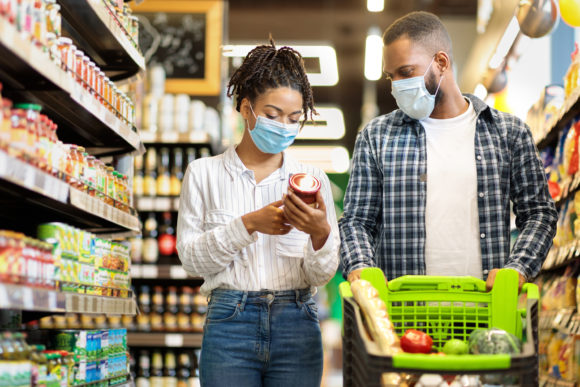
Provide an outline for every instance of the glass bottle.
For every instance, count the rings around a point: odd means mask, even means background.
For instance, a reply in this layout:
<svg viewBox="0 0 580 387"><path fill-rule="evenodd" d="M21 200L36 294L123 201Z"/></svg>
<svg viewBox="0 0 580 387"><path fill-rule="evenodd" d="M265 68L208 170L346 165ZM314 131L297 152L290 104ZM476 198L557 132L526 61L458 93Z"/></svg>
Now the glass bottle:
<svg viewBox="0 0 580 387"><path fill-rule="evenodd" d="M9 148L11 136L11 121L12 101L3 97L1 100L2 104L2 118L0 121L0 148L6 150Z"/></svg>
<svg viewBox="0 0 580 387"><path fill-rule="evenodd" d="M187 352L181 352L179 356L177 378L177 387L190 387L190 384L189 384L192 373L192 364L190 356Z"/></svg>
<svg viewBox="0 0 580 387"><path fill-rule="evenodd" d="M159 228L158 247L159 255L168 257L174 255L176 250L176 241L175 230L173 226L173 220L171 212L167 211L162 213L162 224Z"/></svg>
<svg viewBox="0 0 580 387"><path fill-rule="evenodd" d="M180 291L179 304L179 311L177 316L177 320L178 330L181 332L190 332L192 327L191 322L192 307L193 297L193 289L187 286L183 286Z"/></svg>
<svg viewBox="0 0 580 387"><path fill-rule="evenodd" d="M87 186L87 191L90 196L95 196L96 190L96 161L94 156L90 155L89 156L86 152L82 154L85 159L84 178L85 185Z"/></svg>
<svg viewBox="0 0 580 387"><path fill-rule="evenodd" d="M114 206L114 201L116 196L115 183L115 172L113 167L108 165L107 170L107 180L106 184L107 188L106 189L107 192L106 203L112 206Z"/></svg>
<svg viewBox="0 0 580 387"><path fill-rule="evenodd" d="M152 362L150 382L150 387L163 387L163 360L161 352L155 351L152 356Z"/></svg>
<svg viewBox="0 0 580 387"><path fill-rule="evenodd" d="M157 228L158 226L156 218L155 213L150 213L144 225L143 236L143 250L142 254L143 262L148 263L153 263L157 262L159 253L158 248L158 244L157 240L158 232Z"/></svg>
<svg viewBox="0 0 580 387"><path fill-rule="evenodd" d="M140 287L140 292L138 297L139 309L139 313L137 316L137 326L138 330L146 332L151 330L150 320L151 308L151 301L150 290L148 286L144 285Z"/></svg>
<svg viewBox="0 0 580 387"><path fill-rule="evenodd" d="M156 187L157 191L157 195L161 195L165 196L170 195L171 191L171 185L169 165L170 157L168 148L164 147L160 149L160 163L158 167L157 178L157 185Z"/></svg>
<svg viewBox="0 0 580 387"><path fill-rule="evenodd" d="M151 385L150 381L151 373L151 362L148 351L141 351L139 356L138 367L137 375L135 383L136 387L150 387Z"/></svg>
<svg viewBox="0 0 580 387"><path fill-rule="evenodd" d="M177 387L177 367L175 355L173 351L167 351L165 354L164 368L163 373L164 384L162 385L165 387Z"/></svg>
<svg viewBox="0 0 580 387"><path fill-rule="evenodd" d="M163 288L160 286L155 286L153 290L152 303L152 311L150 316L151 322L151 331L162 331L164 328L163 324L164 306Z"/></svg>
<svg viewBox="0 0 580 387"><path fill-rule="evenodd" d="M157 187L156 175L157 165L157 154L155 149L151 148L146 153L145 167L144 186L144 195L155 196L157 195L156 189Z"/></svg>
<svg viewBox="0 0 580 387"><path fill-rule="evenodd" d="M179 196L181 189L181 182L183 178L183 150L180 148L175 148L173 152L173 161L172 170L170 178L170 195L175 196Z"/></svg>
<svg viewBox="0 0 580 387"><path fill-rule="evenodd" d="M134 166L133 189L133 194L136 196L142 196L144 193L144 184L143 155L137 155L134 159Z"/></svg>
<svg viewBox="0 0 580 387"><path fill-rule="evenodd" d="M196 160L196 149L192 147L190 147L186 149L186 153L187 163L185 167L186 168L194 161Z"/></svg>
<svg viewBox="0 0 580 387"><path fill-rule="evenodd" d="M175 286L171 286L167 288L167 292L165 302L165 312L163 317L165 329L166 331L173 332L177 330L177 321L178 303L177 290Z"/></svg>
<svg viewBox="0 0 580 387"><path fill-rule="evenodd" d="M10 129L10 137L8 150L10 155L23 159L27 159L27 153L26 149L28 144L27 139L27 126L26 111L17 104L11 112L10 119L11 124Z"/></svg>

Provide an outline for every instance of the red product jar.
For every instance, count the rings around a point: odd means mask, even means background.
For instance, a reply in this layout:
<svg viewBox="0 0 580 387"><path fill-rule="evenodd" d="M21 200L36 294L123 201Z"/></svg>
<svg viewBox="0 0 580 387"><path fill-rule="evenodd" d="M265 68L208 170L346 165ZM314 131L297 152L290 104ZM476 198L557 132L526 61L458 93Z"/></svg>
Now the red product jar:
<svg viewBox="0 0 580 387"><path fill-rule="evenodd" d="M292 175L289 180L289 189L297 195L301 199L307 204L311 206L316 206L316 194L319 190L321 185L319 180L315 177L311 175L304 173L298 173Z"/></svg>

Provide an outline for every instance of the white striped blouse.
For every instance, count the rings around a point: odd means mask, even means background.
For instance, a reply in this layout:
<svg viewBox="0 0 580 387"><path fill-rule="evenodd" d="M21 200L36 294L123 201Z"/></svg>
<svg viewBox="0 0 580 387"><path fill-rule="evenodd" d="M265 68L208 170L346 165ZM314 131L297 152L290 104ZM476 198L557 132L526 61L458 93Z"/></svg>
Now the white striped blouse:
<svg viewBox="0 0 580 387"><path fill-rule="evenodd" d="M253 172L245 167L232 146L223 154L214 157L198 159L189 165L183 180L177 228L177 246L179 257L186 272L190 275L205 278L201 291L205 296L216 288L234 289L243 291L270 290L286 290L320 286L328 282L333 276L338 266L340 241L329 179L321 169L299 163L285 153L283 166L256 185ZM327 209L327 218L332 230L325 244L321 249L314 251L309 235L295 229L284 235L269 235L256 232L250 235L241 220L241 216L259 209L282 198L287 191L289 175L300 172L309 173L321 181L321 190Z"/></svg>

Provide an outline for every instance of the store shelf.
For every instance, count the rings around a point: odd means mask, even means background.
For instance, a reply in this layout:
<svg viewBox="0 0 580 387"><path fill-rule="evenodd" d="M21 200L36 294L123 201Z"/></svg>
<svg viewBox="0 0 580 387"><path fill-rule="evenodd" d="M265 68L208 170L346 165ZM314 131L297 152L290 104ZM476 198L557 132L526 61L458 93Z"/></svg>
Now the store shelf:
<svg viewBox="0 0 580 387"><path fill-rule="evenodd" d="M153 212L174 211L178 211L179 207L179 197L171 196L140 196L135 198L135 206L138 211L145 212Z"/></svg>
<svg viewBox="0 0 580 387"><path fill-rule="evenodd" d="M176 347L197 348L201 347L203 337L203 333L163 333L149 332L145 333L129 332L127 335L127 344L131 347Z"/></svg>
<svg viewBox="0 0 580 387"><path fill-rule="evenodd" d="M50 60L48 54L21 37L14 26L5 19L0 16L0 81L4 84L6 96L16 101L36 102L42 105L45 113L59 125L58 134L61 141L83 145L96 155L102 155L132 152L145 152L138 133L111 112L86 90L73 80L65 71Z"/></svg>
<svg viewBox="0 0 580 387"><path fill-rule="evenodd" d="M114 80L127 78L145 69L145 60L132 41L126 30L122 27L117 17L108 10L103 0L59 0L63 17L64 29L71 34L83 50L87 52L99 66L104 71Z"/></svg>
<svg viewBox="0 0 580 387"><path fill-rule="evenodd" d="M542 376L542 374L539 378L539 387L576 387L577 385L576 383L572 381L568 381L560 379L550 376Z"/></svg>
<svg viewBox="0 0 580 387"><path fill-rule="evenodd" d="M196 131L188 133L172 132L152 132L143 130L141 133L141 137L144 143L149 144L187 144L210 145L211 139L208 133L204 132Z"/></svg>
<svg viewBox="0 0 580 387"><path fill-rule="evenodd" d="M131 267L131 279L181 279L202 280L202 278L189 276L185 271L181 265L165 265L143 264L133 264Z"/></svg>
<svg viewBox="0 0 580 387"><path fill-rule="evenodd" d="M65 312L65 294L54 290L50 290L25 286L0 283L0 309L8 309L41 312L49 312L60 313Z"/></svg>
<svg viewBox="0 0 580 387"><path fill-rule="evenodd" d="M132 380L131 379L130 375L123 375L115 377L89 383L81 384L74 386L77 387L90 387L95 386L104 382L110 383L111 381L122 378L126 379L123 382L114 384L106 384L110 387L132 387L134 384Z"/></svg>
<svg viewBox="0 0 580 387"><path fill-rule="evenodd" d="M539 322L538 326L540 330L546 330L555 329L568 334L580 334L580 315L577 314L575 308L564 308L559 310L545 311L540 311L539 318Z"/></svg>
<svg viewBox="0 0 580 387"><path fill-rule="evenodd" d="M547 125L550 129L543 138L537 141L537 148L540 150L554 143L557 139L561 130L577 115L580 114L580 88L577 88L565 101L558 114L554 115L551 120Z"/></svg>
<svg viewBox="0 0 580 387"><path fill-rule="evenodd" d="M580 240L573 240L573 241L563 246L557 247L553 246L550 250L542 266L542 270L543 272L555 270L562 268L566 266L580 256Z"/></svg>
<svg viewBox="0 0 580 387"><path fill-rule="evenodd" d="M75 293L64 293L66 297L65 312L70 313L99 314L118 315L136 315L137 311L136 304L133 298L127 298L100 296Z"/></svg>
<svg viewBox="0 0 580 387"><path fill-rule="evenodd" d="M130 231L136 233L140 232L141 226L138 216L123 212L118 209L106 204L102 201L72 187L65 182L37 168L9 155L5 151L0 151L0 203L2 210L0 217L12 220L16 222L31 223L22 215L34 212L35 222L63 221L87 230L100 233L108 232L112 233Z"/></svg>

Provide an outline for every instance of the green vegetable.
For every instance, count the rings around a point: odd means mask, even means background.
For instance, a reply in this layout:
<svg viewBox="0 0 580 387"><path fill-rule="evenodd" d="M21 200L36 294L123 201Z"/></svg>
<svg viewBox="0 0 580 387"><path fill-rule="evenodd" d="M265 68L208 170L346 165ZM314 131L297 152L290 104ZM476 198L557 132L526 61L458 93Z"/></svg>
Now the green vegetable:
<svg viewBox="0 0 580 387"><path fill-rule="evenodd" d="M448 341L447 341L443 347L442 349L443 353L447 354L448 355L458 355L467 354L469 351L469 347L467 343L461 340L457 339L452 339Z"/></svg>
<svg viewBox="0 0 580 387"><path fill-rule="evenodd" d="M473 331L469 339L469 352L473 354L519 354L521 351L521 343L519 339L512 334L500 329L493 328L491 329L481 329Z"/></svg>

